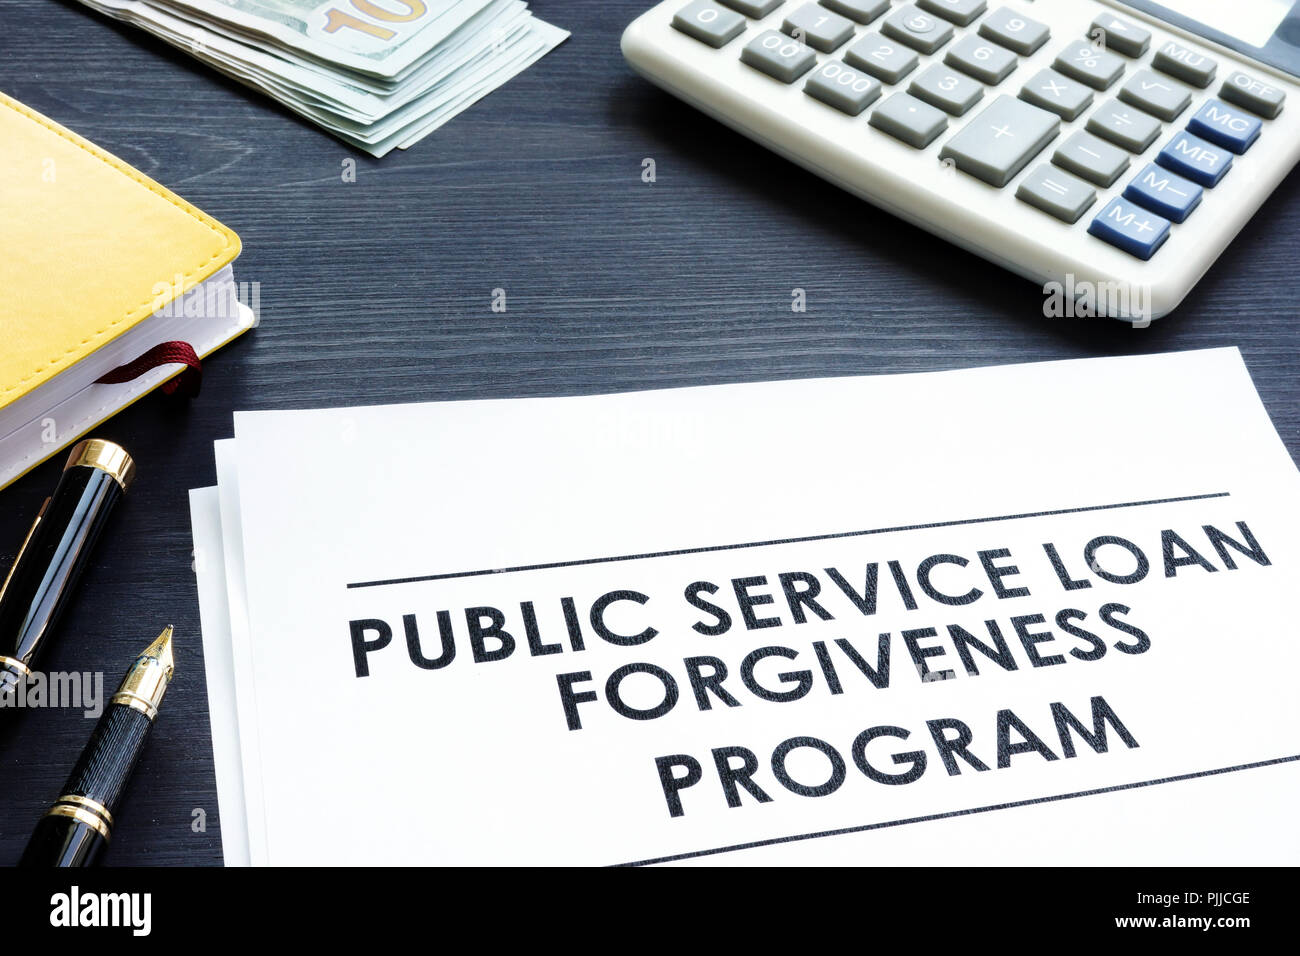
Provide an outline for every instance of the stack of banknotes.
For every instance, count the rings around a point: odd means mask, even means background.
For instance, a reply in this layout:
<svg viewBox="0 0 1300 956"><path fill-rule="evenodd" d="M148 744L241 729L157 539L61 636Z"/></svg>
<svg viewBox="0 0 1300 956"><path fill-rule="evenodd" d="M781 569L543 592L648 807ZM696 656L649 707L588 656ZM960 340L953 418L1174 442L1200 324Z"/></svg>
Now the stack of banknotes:
<svg viewBox="0 0 1300 956"><path fill-rule="evenodd" d="M524 0L82 0L88 7L143 28L249 86L262 91L356 147L376 156L414 144L561 43L569 34L533 17Z"/></svg>

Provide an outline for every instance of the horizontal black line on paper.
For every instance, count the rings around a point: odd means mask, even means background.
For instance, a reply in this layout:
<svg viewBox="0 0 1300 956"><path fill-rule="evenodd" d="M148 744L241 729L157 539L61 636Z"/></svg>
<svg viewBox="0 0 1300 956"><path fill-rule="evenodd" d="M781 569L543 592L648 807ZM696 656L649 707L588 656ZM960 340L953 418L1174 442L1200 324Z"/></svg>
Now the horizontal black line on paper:
<svg viewBox="0 0 1300 956"><path fill-rule="evenodd" d="M668 557L865 536L1053 516L1068 514L1149 506L1228 497L1230 492L1218 492L1148 500L1112 503L1016 514L968 518L917 524L721 545L601 557L490 569L483 569L349 583L345 588L352 589L387 586L491 575Z"/></svg>
<svg viewBox="0 0 1300 956"><path fill-rule="evenodd" d="M849 834L1001 810L1136 789L1276 765L1300 760L1299 754L1250 763L1076 792L1034 798L960 810L941 812L914 817L809 833L786 836L623 863L613 866L643 866L677 861L767 846Z"/></svg>

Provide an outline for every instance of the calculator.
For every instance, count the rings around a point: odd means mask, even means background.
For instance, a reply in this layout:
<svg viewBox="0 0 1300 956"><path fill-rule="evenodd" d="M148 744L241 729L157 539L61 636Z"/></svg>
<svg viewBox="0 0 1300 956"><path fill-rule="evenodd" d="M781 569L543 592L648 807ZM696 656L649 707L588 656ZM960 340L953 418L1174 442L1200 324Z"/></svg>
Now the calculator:
<svg viewBox="0 0 1300 956"><path fill-rule="evenodd" d="M754 140L867 201L1049 289L1090 297L1092 313L1143 323L1173 311L1300 158L1300 0L1107 0L665 0L628 25L621 41L626 60L643 77Z"/></svg>

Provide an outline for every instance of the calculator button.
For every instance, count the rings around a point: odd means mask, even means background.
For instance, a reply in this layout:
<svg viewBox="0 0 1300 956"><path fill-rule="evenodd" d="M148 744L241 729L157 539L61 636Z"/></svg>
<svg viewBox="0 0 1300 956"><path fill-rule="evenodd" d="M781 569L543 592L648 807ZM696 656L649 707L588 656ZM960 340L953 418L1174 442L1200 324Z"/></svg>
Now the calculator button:
<svg viewBox="0 0 1300 956"><path fill-rule="evenodd" d="M869 23L881 15L890 5L890 0L822 0L822 5L861 24Z"/></svg>
<svg viewBox="0 0 1300 956"><path fill-rule="evenodd" d="M1259 81L1244 73L1234 72L1223 84L1219 94L1222 98L1268 119L1276 118L1281 112L1286 94L1280 88Z"/></svg>
<svg viewBox="0 0 1300 956"><path fill-rule="evenodd" d="M881 95L882 88L879 81L863 72L849 67L837 60L828 60L810 78L804 86L804 91L819 100L849 115L857 116Z"/></svg>
<svg viewBox="0 0 1300 956"><path fill-rule="evenodd" d="M835 13L816 3L808 3L796 9L786 17L782 29L786 34L796 37L815 49L825 53L834 51L853 36L854 26L850 20Z"/></svg>
<svg viewBox="0 0 1300 956"><path fill-rule="evenodd" d="M1121 100L1165 121L1174 121L1191 104L1191 91L1174 80L1142 69L1132 76L1121 88L1118 95Z"/></svg>
<svg viewBox="0 0 1300 956"><path fill-rule="evenodd" d="M947 119L945 114L931 106L905 93L894 94L874 110L869 120L870 125L916 148L922 148L928 145L947 128Z"/></svg>
<svg viewBox="0 0 1300 956"><path fill-rule="evenodd" d="M1040 48L1050 38L1050 29L1044 24L1003 7L996 10L983 20L979 28L979 35L1009 49L1022 56L1028 56Z"/></svg>
<svg viewBox="0 0 1300 956"><path fill-rule="evenodd" d="M1087 130L1133 153L1143 153L1159 136L1161 125L1156 119L1132 107L1127 106L1116 100L1110 100L1099 107L1090 117L1086 126Z"/></svg>
<svg viewBox="0 0 1300 956"><path fill-rule="evenodd" d="M1037 74L1020 90L1020 98L1031 104L1050 111L1069 121L1074 120L1092 104L1094 95L1089 88L1050 69L1044 69Z"/></svg>
<svg viewBox="0 0 1300 956"><path fill-rule="evenodd" d="M932 54L951 39L953 35L953 26L948 23L922 11L914 5L907 5L897 9L882 22L882 32L922 53Z"/></svg>
<svg viewBox="0 0 1300 956"><path fill-rule="evenodd" d="M1017 174L1058 134L1060 121L1056 115L1025 103L1007 95L1001 95L946 143L940 153L940 159L950 158L955 161L957 168L996 187L1003 187Z"/></svg>
<svg viewBox="0 0 1300 956"><path fill-rule="evenodd" d="M1076 43L1068 47L1058 56L1053 65L1056 70L1081 82L1097 90L1104 90L1110 87L1124 72L1124 61L1117 56L1087 43Z"/></svg>
<svg viewBox="0 0 1300 956"><path fill-rule="evenodd" d="M1167 239L1171 228L1169 221L1120 198L1115 198L1093 219L1088 229L1089 233L1143 260L1148 260Z"/></svg>
<svg viewBox="0 0 1300 956"><path fill-rule="evenodd" d="M814 51L803 43L788 37L774 30L768 30L758 36L742 49L741 60L751 66L784 83L791 83L812 68L816 60Z"/></svg>
<svg viewBox="0 0 1300 956"><path fill-rule="evenodd" d="M1163 45L1154 57L1152 65L1156 70L1185 81L1199 88L1206 88L1214 78L1217 68L1217 61L1172 42Z"/></svg>
<svg viewBox="0 0 1300 956"><path fill-rule="evenodd" d="M1215 100L1206 102L1188 123L1187 131L1237 154L1244 154L1259 136L1262 128L1262 120Z"/></svg>
<svg viewBox="0 0 1300 956"><path fill-rule="evenodd" d="M1128 184L1123 194L1125 198L1146 208L1176 223L1183 223L1204 197L1202 187L1155 164L1149 164L1146 168Z"/></svg>
<svg viewBox="0 0 1300 956"><path fill-rule="evenodd" d="M1156 162L1161 166L1192 180L1203 187L1213 187L1219 182L1231 167L1232 157L1229 152L1209 142L1184 131L1180 131L1157 155Z"/></svg>
<svg viewBox="0 0 1300 956"><path fill-rule="evenodd" d="M989 85L996 85L1013 72L1018 62L1016 56L1006 49L983 40L970 33L948 50L945 59L946 63Z"/></svg>
<svg viewBox="0 0 1300 956"><path fill-rule="evenodd" d="M986 0L918 0L918 5L924 9L942 18L958 25L964 26L968 25L988 8Z"/></svg>
<svg viewBox="0 0 1300 956"><path fill-rule="evenodd" d="M1099 186L1110 187L1130 165L1130 159L1126 153L1086 132L1078 131L1056 150L1052 160L1055 165L1080 176Z"/></svg>
<svg viewBox="0 0 1300 956"><path fill-rule="evenodd" d="M745 30L747 21L739 14L706 0L694 0L675 15L672 24L678 30L715 48L721 47Z"/></svg>
<svg viewBox="0 0 1300 956"><path fill-rule="evenodd" d="M917 54L892 40L887 40L877 33L863 37L844 51L845 62L864 70L885 83L895 84L914 70L918 63Z"/></svg>
<svg viewBox="0 0 1300 956"><path fill-rule="evenodd" d="M912 80L908 90L912 95L955 116L965 115L983 96L984 90L982 85L939 64L933 64Z"/></svg>
<svg viewBox="0 0 1300 956"><path fill-rule="evenodd" d="M760 19L781 5L784 0L719 0L725 5L753 19Z"/></svg>
<svg viewBox="0 0 1300 956"><path fill-rule="evenodd" d="M1074 224L1096 200L1096 191L1086 183L1048 164L1042 164L1027 175L1018 188L1017 198L1067 223Z"/></svg>
<svg viewBox="0 0 1300 956"><path fill-rule="evenodd" d="M1107 48L1129 57L1140 57L1147 51L1151 37L1150 32L1131 23L1109 14L1099 15L1093 22L1089 35L1095 37L1098 30L1104 38Z"/></svg>

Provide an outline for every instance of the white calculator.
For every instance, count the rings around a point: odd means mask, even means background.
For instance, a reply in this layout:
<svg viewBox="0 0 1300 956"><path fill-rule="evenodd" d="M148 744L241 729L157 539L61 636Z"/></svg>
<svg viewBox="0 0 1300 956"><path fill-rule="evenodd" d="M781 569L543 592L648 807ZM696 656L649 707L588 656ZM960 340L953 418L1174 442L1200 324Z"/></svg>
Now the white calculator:
<svg viewBox="0 0 1300 956"><path fill-rule="evenodd" d="M1300 0L914 0L665 0L630 24L622 38L623 53L637 72L683 100L849 192L1039 284L1092 292L1094 312L1134 320L1163 316L1176 307L1300 158Z"/></svg>

